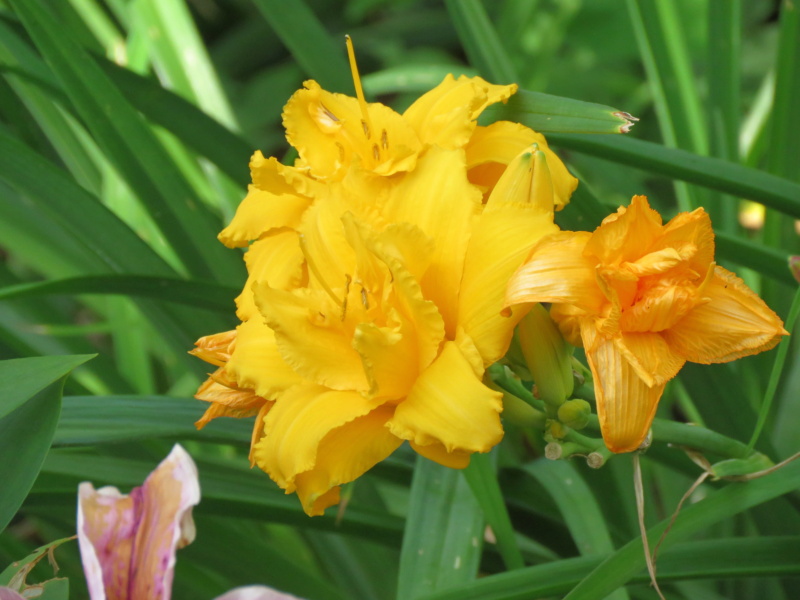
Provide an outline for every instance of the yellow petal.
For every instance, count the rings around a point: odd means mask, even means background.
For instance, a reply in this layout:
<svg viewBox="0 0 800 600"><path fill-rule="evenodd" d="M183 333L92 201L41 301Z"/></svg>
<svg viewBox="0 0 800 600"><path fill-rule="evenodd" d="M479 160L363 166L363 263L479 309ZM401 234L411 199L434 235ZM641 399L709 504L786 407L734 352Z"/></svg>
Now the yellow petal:
<svg viewBox="0 0 800 600"><path fill-rule="evenodd" d="M329 432L319 445L315 464L312 470L299 474L295 480L298 495L305 511L310 516L321 515L327 507L338 501L338 486L354 480L388 456L401 444L402 440L391 434L385 425L393 413L393 407L380 407L367 414ZM330 493L336 489L337 493Z"/></svg>
<svg viewBox="0 0 800 600"><path fill-rule="evenodd" d="M216 366L223 366L230 358L231 353L235 345L236 335L236 330L229 331L202 337L195 342L196 348L189 351L189 353L200 358L205 361Z"/></svg>
<svg viewBox="0 0 800 600"><path fill-rule="evenodd" d="M505 299L506 287L510 278L520 266L534 244L544 236L556 232L558 228L552 223L552 212L546 212L531 204L505 202L495 207L488 205L477 222L468 246L459 300L459 324L472 338L487 366L500 359L508 348L514 328L527 310L522 307L515 308L510 316L501 315Z"/></svg>
<svg viewBox="0 0 800 600"><path fill-rule="evenodd" d="M244 257L248 272L248 278L241 293L236 299L237 315L241 321L246 321L258 314L253 295L253 286L255 282L264 282L274 288L288 290L299 286L305 279L304 258L299 244L298 233L284 229L278 231L274 231L250 245Z"/></svg>
<svg viewBox="0 0 800 600"><path fill-rule="evenodd" d="M486 127L477 127L465 148L470 181L485 190L492 190L509 163L522 151L534 144L544 153L551 176L555 197L555 209L559 210L568 203L571 196L578 184L578 180L572 176L558 156L550 150L545 138L542 134L520 124L506 121L498 121Z"/></svg>
<svg viewBox="0 0 800 600"><path fill-rule="evenodd" d="M263 191L250 184L248 188L248 194L239 205L232 221L217 237L225 245L230 248L247 246L251 241L274 229L282 227L296 227L300 222L303 213L311 203L310 199L302 196L291 194L276 194L270 191Z"/></svg>
<svg viewBox="0 0 800 600"><path fill-rule="evenodd" d="M487 452L502 439L503 432L499 415L502 410L502 394L486 387L475 374L474 368L464 355L456 342L449 341L445 343L441 354L427 370L420 375L408 397L400 403L388 425L393 434L421 446L427 446L434 443L442 444L447 452Z"/></svg>
<svg viewBox="0 0 800 600"><path fill-rule="evenodd" d="M439 85L416 100L403 114L405 120L411 124L424 144L437 145L449 149L464 147L475 128L475 120L485 108L491 104L501 101L505 102L517 89L516 84L502 86L490 84L481 78L460 76L457 80L449 73Z"/></svg>
<svg viewBox="0 0 800 600"><path fill-rule="evenodd" d="M597 283L594 265L583 256L582 252L592 234L585 232L559 232L543 238L533 249L530 256L512 277L507 288L505 304L509 305L531 302L547 302L572 304L592 313L599 312L606 300Z"/></svg>
<svg viewBox="0 0 800 600"><path fill-rule="evenodd" d="M708 301L698 305L672 327L663 334L673 350L692 362L707 364L725 362L771 349L778 343L783 335L788 335L780 318L737 276L717 265L712 278L702 290L701 295Z"/></svg>
<svg viewBox="0 0 800 600"><path fill-rule="evenodd" d="M308 380L334 389L368 391L369 387L360 356L352 346L353 331L342 319L343 306L336 306L324 291L303 288L290 292L273 289L265 284L255 284L254 291L256 303L268 326L275 332L275 342L282 358L296 373Z"/></svg>
<svg viewBox="0 0 800 600"><path fill-rule="evenodd" d="M417 444L412 441L410 445L417 453L426 458L449 468L460 469L465 469L469 464L472 453L456 450L449 453L441 443L435 442L424 446Z"/></svg>
<svg viewBox="0 0 800 600"><path fill-rule="evenodd" d="M582 334L587 357L594 381L597 409L602 435L606 446L613 452L617 453L634 451L640 446L648 432L655 414L659 400L665 387L664 383L650 387L641 379L632 365L623 355L615 342L598 335L591 319L583 319L582 324Z"/></svg>
<svg viewBox="0 0 800 600"><path fill-rule="evenodd" d="M264 420L264 436L256 445L253 456L258 466L269 474L271 478L289 493L295 490L295 479L297 475L309 471L315 467L321 442L328 434L359 417L366 415L377 406L357 392L332 390L310 383L295 386L281 395Z"/></svg>
<svg viewBox="0 0 800 600"><path fill-rule="evenodd" d="M272 400L281 392L302 381L301 377L286 364L279 353L273 331L257 316L237 327L237 341L236 346L226 367L227 374L236 381L240 388L253 389L258 396Z"/></svg>
<svg viewBox="0 0 800 600"><path fill-rule="evenodd" d="M425 296L436 304L445 321L448 336L452 338L455 334L458 308L458 297L467 247L473 222L481 207L481 193L467 181L463 152L458 150L453 151L431 148L419 162L416 169L391 189L383 208L384 215L392 222L405 222L415 226L436 243L429 266L420 282Z"/></svg>
<svg viewBox="0 0 800 600"><path fill-rule="evenodd" d="M646 255L662 232L661 216L651 208L645 196L634 196L629 207L620 207L616 213L607 217L592 235L584 250L587 256L595 259L602 264L611 265L618 265L622 262L633 262Z"/></svg>
<svg viewBox="0 0 800 600"><path fill-rule="evenodd" d="M357 99L325 91L314 81L305 81L305 88L295 93L284 108L283 121L289 143L297 149L301 158L317 178L337 180L341 178L354 160L358 161L367 169L381 175L388 175L413 169L421 146L416 134L401 116L388 107L378 103L367 105L368 116L366 120Z"/></svg>

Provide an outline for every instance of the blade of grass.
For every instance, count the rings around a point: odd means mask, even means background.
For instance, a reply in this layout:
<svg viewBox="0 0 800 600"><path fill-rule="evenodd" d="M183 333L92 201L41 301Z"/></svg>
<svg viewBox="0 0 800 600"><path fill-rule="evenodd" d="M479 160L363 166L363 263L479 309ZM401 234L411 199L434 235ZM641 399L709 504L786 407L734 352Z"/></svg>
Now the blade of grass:
<svg viewBox="0 0 800 600"><path fill-rule="evenodd" d="M345 58L345 48L343 36L338 43L329 33L303 0L294 0L290 3L277 0L255 0L255 4L276 34L290 51L293 57L309 76L318 81L322 87L330 91L345 93L352 93L353 87L348 64ZM354 44L358 47L358 39L354 39Z"/></svg>
<svg viewBox="0 0 800 600"><path fill-rule="evenodd" d="M411 488L411 496L401 552L397 600L411 600L433 591L475 579L481 554L484 526L481 510L459 471L447 468L421 457L417 461Z"/></svg>
<svg viewBox="0 0 800 600"><path fill-rule="evenodd" d="M446 0L445 3L462 45L469 59L470 63L478 69L479 73L493 83L502 84L508 84L520 81L519 77L480 0Z"/></svg>
<svg viewBox="0 0 800 600"><path fill-rule="evenodd" d="M627 136L594 136L575 134L552 134L549 138L559 146L594 156L725 192L740 197L757 201L796 218L800 218L800 185L783 178L716 158L700 156L684 150L666 147L655 143L634 139Z"/></svg>
<svg viewBox="0 0 800 600"><path fill-rule="evenodd" d="M12 0L12 4L35 43L61 81L65 90L98 142L145 206L156 224L191 273L226 281L241 275L241 266L234 256L208 241L214 237L217 226L211 216L201 208L187 183L176 170L169 157L140 117L82 49L61 30L58 24L39 2Z"/></svg>
<svg viewBox="0 0 800 600"><path fill-rule="evenodd" d="M717 231L715 239L715 244L717 255L739 265L752 269L762 275L787 285L792 285L796 282L787 266L788 252L746 240L739 236Z"/></svg>
<svg viewBox="0 0 800 600"><path fill-rule="evenodd" d="M492 457L487 454L474 454L471 459L469 466L463 471L464 476L480 506L488 524L492 528L498 549L508 570L524 568L524 560L516 541L514 531L497 478L492 462Z"/></svg>

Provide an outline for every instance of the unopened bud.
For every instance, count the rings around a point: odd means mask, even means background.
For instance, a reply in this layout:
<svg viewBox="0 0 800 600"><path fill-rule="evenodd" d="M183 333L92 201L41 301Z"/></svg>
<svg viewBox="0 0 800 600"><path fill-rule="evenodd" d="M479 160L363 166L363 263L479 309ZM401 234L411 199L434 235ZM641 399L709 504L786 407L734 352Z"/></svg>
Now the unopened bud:
<svg viewBox="0 0 800 600"><path fill-rule="evenodd" d="M591 412L591 406L586 400L580 399L573 399L565 402L558 409L558 418L564 425L577 430L584 428L588 423Z"/></svg>
<svg viewBox="0 0 800 600"><path fill-rule="evenodd" d="M518 328L520 346L536 385L537 396L551 406L559 406L572 394L574 383L571 359L573 348L564 339L545 308L537 303L520 322Z"/></svg>

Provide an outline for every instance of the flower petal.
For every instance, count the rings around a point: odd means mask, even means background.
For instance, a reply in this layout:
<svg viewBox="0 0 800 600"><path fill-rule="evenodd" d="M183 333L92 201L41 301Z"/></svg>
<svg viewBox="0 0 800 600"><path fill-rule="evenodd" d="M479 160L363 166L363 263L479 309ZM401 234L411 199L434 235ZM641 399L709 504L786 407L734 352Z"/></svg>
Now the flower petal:
<svg viewBox="0 0 800 600"><path fill-rule="evenodd" d="M306 379L334 389L368 391L369 385L360 356L352 345L353 332L349 323L342 320L343 307L335 306L324 291L301 288L292 292L276 290L265 284L256 284L254 290L256 303L268 325L274 332L276 345L284 362L298 374Z"/></svg>
<svg viewBox="0 0 800 600"><path fill-rule="evenodd" d="M598 286L594 265L581 254L592 234L587 232L560 232L544 237L533 249L530 256L512 277L508 285L505 301L506 306L529 302L547 302L571 304L593 313L598 313L607 300Z"/></svg>
<svg viewBox="0 0 800 600"><path fill-rule="evenodd" d="M268 473L272 479L289 493L295 490L295 478L301 473L309 471L315 467L321 442L331 432L375 409L377 404L356 392L332 390L312 383L303 383L283 393L264 419L264 437L256 444L253 456L258 466Z"/></svg>
<svg viewBox="0 0 800 600"><path fill-rule="evenodd" d="M135 488L129 496L123 496L114 488L102 488L96 491L90 483L82 483L79 487L78 518L78 534L83 564L92 600L108 597L115 598L151 598L155 600L170 600L176 549L184 546L193 541L195 532L190 509L200 501L200 492L196 467L188 454L177 444L171 453L148 477L141 488Z"/></svg>
<svg viewBox="0 0 800 600"><path fill-rule="evenodd" d="M253 389L256 395L266 399L273 399L281 392L302 381L301 377L284 361L278 349L273 330L268 327L260 317L254 317L237 327L237 339L236 346L226 367L226 372L242 389Z"/></svg>
<svg viewBox="0 0 800 600"><path fill-rule="evenodd" d="M702 277L708 270L714 259L715 243L715 238L710 218L702 207L688 213L684 212L678 214L664 226L661 236L651 249L655 251L665 248L674 248L683 254L690 249L692 257L688 259L688 266Z"/></svg>
<svg viewBox="0 0 800 600"><path fill-rule="evenodd" d="M555 197L555 206L557 210L566 205L578 184L578 180L570 174L565 165L555 153L551 151L544 136L537 132L520 124L506 121L498 121L486 127L477 126L465 149L470 181L483 189L493 189L509 163L522 151L534 144L538 145L538 150L544 152L551 176Z"/></svg>
<svg viewBox="0 0 800 600"><path fill-rule="evenodd" d="M419 98L404 112L403 116L415 130L424 144L435 145L448 149L460 148L466 144L476 125L475 120L485 108L491 104L501 101L505 102L517 89L516 84L503 86L490 84L479 77L468 77L463 75L456 79L449 73L439 85Z"/></svg>
<svg viewBox="0 0 800 600"><path fill-rule="evenodd" d="M418 378L408 397L397 406L393 420L389 420L389 429L398 437L409 440L420 446L425 446L435 443L442 444L447 451L487 452L502 439L503 433L499 415L502 410L502 394L485 386L475 374L474 367L455 341L447 341L440 355Z"/></svg>
<svg viewBox="0 0 800 600"><path fill-rule="evenodd" d="M788 335L781 320L741 279L720 266L716 266L712 277L706 286L702 288L701 295L708 301L698 305L663 335L673 350L692 362L707 364L725 362L771 349L778 343L783 335Z"/></svg>
<svg viewBox="0 0 800 600"><path fill-rule="evenodd" d="M456 328L459 290L462 277L464 259L474 218L478 215L481 207L481 195L478 189L469 183L466 177L463 151L457 150L450 151L431 147L420 161L416 169L390 190L383 208L384 217L393 222L407 222L417 227L427 236L435 241L436 245L431 256L431 262L421 281L424 296L435 303L444 319L448 335L453 338Z"/></svg>
<svg viewBox="0 0 800 600"><path fill-rule="evenodd" d="M659 400L665 387L665 383L649 386L641 379L632 365L623 355L617 343L598 335L591 319L582 319L582 334L587 357L594 381L598 415L602 434L606 446L613 452L618 453L634 451L639 447L647 435L656 411Z"/></svg>
<svg viewBox="0 0 800 600"><path fill-rule="evenodd" d="M634 196L629 207L620 207L616 213L605 218L600 226L593 233L584 250L586 256L595 259L601 264L618 265L622 262L633 262L647 254L656 238L662 231L661 215L650 207L645 196Z"/></svg>
<svg viewBox="0 0 800 600"><path fill-rule="evenodd" d="M274 288L288 290L299 286L306 276L303 254L300 247L297 232L283 229L268 234L250 245L244 257L248 272L248 278L241 293L236 299L237 315L241 321L246 321L258 314L254 299L252 286L256 282L265 282Z"/></svg>
<svg viewBox="0 0 800 600"><path fill-rule="evenodd" d="M230 224L218 235L218 239L226 246L230 248L247 246L251 241L274 229L282 227L296 227L300 222L302 215L311 203L310 199L302 196L291 194L276 194L269 191L263 191L250 184L247 195L237 208L236 214Z"/></svg>
<svg viewBox="0 0 800 600"><path fill-rule="evenodd" d="M255 415L267 400L256 395L252 389L240 389L223 367L219 367L200 387L195 395L196 399L212 403L204 414L194 425L201 430L207 423L216 418L221 417L245 418Z"/></svg>
<svg viewBox="0 0 800 600"><path fill-rule="evenodd" d="M295 596L264 586L255 585L251 586L246 586L233 589L218 597L214 600L303 600Z"/></svg>
<svg viewBox="0 0 800 600"><path fill-rule="evenodd" d="M481 355L486 366L500 359L508 348L514 328L525 313L523 307L516 307L510 317L502 315L507 283L529 253L532 246L542 237L557 231L557 226L552 223L552 212L544 212L533 204L503 203L495 207L488 205L475 225L467 251L459 301L459 324L473 340Z"/></svg>
<svg viewBox="0 0 800 600"><path fill-rule="evenodd" d="M314 469L299 474L296 479L297 492L306 513L310 516L321 515L330 504L331 490L356 479L379 462L385 459L404 442L392 434L385 425L395 412L393 406L384 406L376 409L329 432L319 445Z"/></svg>
<svg viewBox="0 0 800 600"><path fill-rule="evenodd" d="M664 384L675 376L686 361L683 357L675 353L659 333L643 332L639 333L623 333L613 339L614 343L619 351L632 367L638 376L650 387Z"/></svg>
<svg viewBox="0 0 800 600"><path fill-rule="evenodd" d="M469 465L471 456L471 452L456 450L449 453L441 443L435 442L423 446L411 441L410 446L419 454L424 457L448 468L463 469Z"/></svg>

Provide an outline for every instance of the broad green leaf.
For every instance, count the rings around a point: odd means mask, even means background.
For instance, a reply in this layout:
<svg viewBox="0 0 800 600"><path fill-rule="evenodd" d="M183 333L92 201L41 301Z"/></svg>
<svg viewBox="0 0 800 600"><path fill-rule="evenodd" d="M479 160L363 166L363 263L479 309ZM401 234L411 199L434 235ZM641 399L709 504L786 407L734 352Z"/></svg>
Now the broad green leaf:
<svg viewBox="0 0 800 600"><path fill-rule="evenodd" d="M662 145L625 136L606 136L570 134L555 134L548 137L553 144L576 151L696 184L705 187L722 191L732 195L760 202L795 218L800 218L800 184L755 169L742 166L717 158L701 156L681 149L668 148Z"/></svg>
<svg viewBox="0 0 800 600"><path fill-rule="evenodd" d="M338 43L329 33L303 0L294 0L290 3L276 0L255 0L254 3L297 62L309 76L316 80L322 87L330 91L344 93L352 93L352 82L346 56L344 38L340 38ZM358 50L358 39L354 39L356 50Z"/></svg>
<svg viewBox="0 0 800 600"><path fill-rule="evenodd" d="M715 246L717 255L739 265L753 269L762 275L788 285L793 285L797 283L788 267L787 262L789 256L788 252L766 246L749 241L740 236L729 234L722 231L715 231Z"/></svg>
<svg viewBox="0 0 800 600"><path fill-rule="evenodd" d="M101 276L90 276L15 285L0 288L0 300L4 299L59 294L73 295L86 294L101 294L124 295L143 297L230 313L233 307L233 298L239 293L236 289L212 282L191 281L141 275L105 275Z"/></svg>
<svg viewBox="0 0 800 600"><path fill-rule="evenodd" d="M19 591L24 597L37 598L37 600L69 600L69 581L65 578L54 578L40 582L28 581L28 575L35 565L65 542L74 541L74 536L57 540L38 548L26 557L13 563L0 574L0 586L6 586Z"/></svg>
<svg viewBox="0 0 800 600"><path fill-rule="evenodd" d="M508 570L525 567L522 555L515 539L515 534L490 455L484 454L474 454L471 458L469 466L462 472L472 492L480 505L488 525L492 528L496 541L497 547Z"/></svg>
<svg viewBox="0 0 800 600"><path fill-rule="evenodd" d="M87 356L74 357L64 357L60 367L49 361L42 363L47 370L47 378L53 382L42 386L31 386L29 390L31 394L21 406L17 401L17 408L0 419L0 456L5 457L0 463L0 479L3 483L3 492L0 496L0 532L4 529L22 504L37 476L50 446L59 418L63 385L69 370L91 358ZM0 396L12 395L17 383L6 370L0 383ZM27 371L30 365L14 361L16 366ZM36 364L41 359L26 359ZM35 373L28 372L29 376L35 377Z"/></svg>
<svg viewBox="0 0 800 600"><path fill-rule="evenodd" d="M63 378L74 368L90 360L93 356L43 356L37 357L4 360L0 362L0 418L4 417L22 405L46 387Z"/></svg>
<svg viewBox="0 0 800 600"><path fill-rule="evenodd" d="M398 585L398 600L411 600L432 592L475 579L482 549L484 524L481 509L458 470L448 468L421 457L417 459L411 490L411 499L403 538Z"/></svg>

